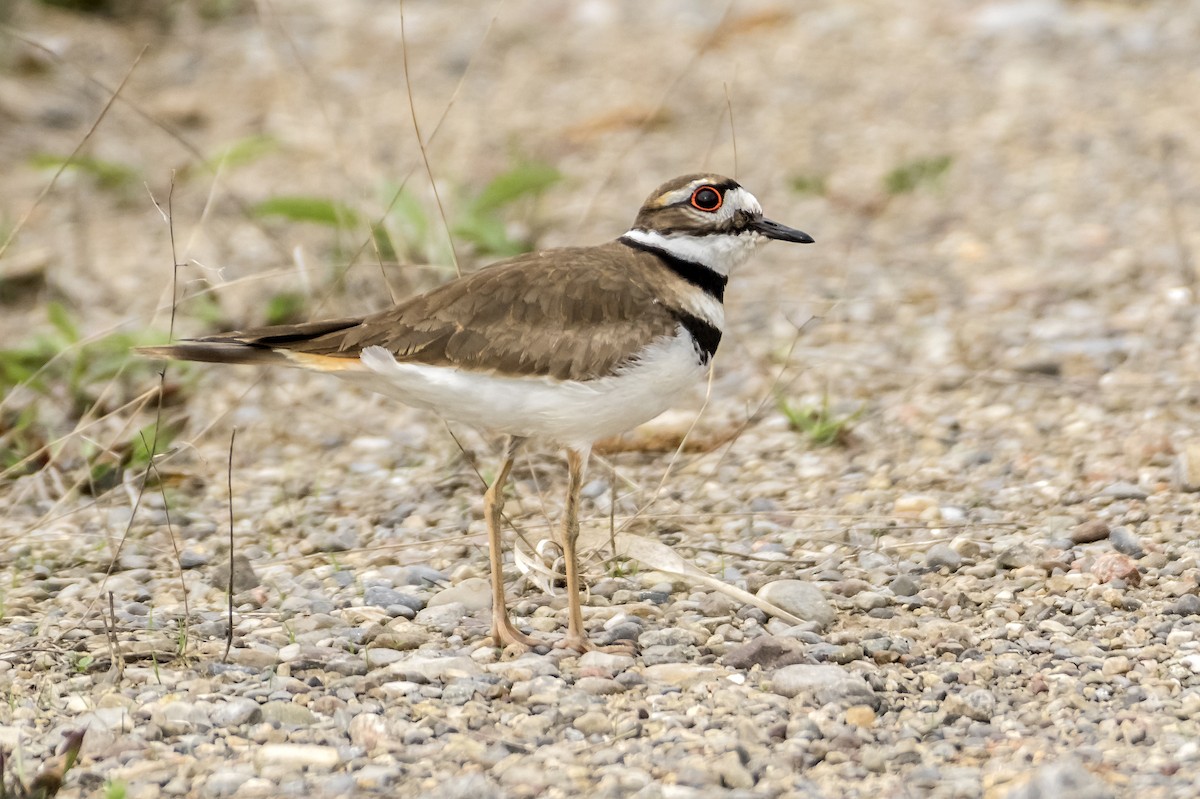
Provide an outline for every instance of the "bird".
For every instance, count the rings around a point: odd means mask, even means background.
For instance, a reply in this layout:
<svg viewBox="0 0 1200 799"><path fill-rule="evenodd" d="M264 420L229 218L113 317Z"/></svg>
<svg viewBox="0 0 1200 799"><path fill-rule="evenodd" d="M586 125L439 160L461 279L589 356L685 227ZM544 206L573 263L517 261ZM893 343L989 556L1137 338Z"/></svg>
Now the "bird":
<svg viewBox="0 0 1200 799"><path fill-rule="evenodd" d="M254 328L139 349L141 356L229 364L281 365L327 373L400 402L505 438L500 466L483 499L488 539L492 602L492 644L533 648L546 643L517 629L508 612L504 591L501 527L504 488L520 448L530 439L566 450L567 489L559 536L565 564L567 632L557 645L580 652L590 648L583 626L577 551L580 493L593 443L654 419L705 374L724 333L724 295L729 275L767 241L814 243L809 234L765 218L759 201L735 180L715 174L689 174L666 182L650 193L626 233L603 244L532 251L482 268L370 315Z"/></svg>

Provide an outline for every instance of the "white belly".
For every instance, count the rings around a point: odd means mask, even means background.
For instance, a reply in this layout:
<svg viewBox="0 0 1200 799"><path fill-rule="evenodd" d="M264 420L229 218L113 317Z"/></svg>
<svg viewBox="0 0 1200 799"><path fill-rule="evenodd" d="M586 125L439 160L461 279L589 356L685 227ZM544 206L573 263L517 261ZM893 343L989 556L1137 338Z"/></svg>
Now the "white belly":
<svg viewBox="0 0 1200 799"><path fill-rule="evenodd" d="M431 410L446 418L498 433L546 439L580 449L598 439L619 434L659 415L704 373L691 337L681 327L675 337L661 339L643 352L642 357L612 376L586 381L562 381L544 377L518 378L398 361L383 347L366 347L360 359L365 369L339 372L338 376L412 406Z"/></svg>

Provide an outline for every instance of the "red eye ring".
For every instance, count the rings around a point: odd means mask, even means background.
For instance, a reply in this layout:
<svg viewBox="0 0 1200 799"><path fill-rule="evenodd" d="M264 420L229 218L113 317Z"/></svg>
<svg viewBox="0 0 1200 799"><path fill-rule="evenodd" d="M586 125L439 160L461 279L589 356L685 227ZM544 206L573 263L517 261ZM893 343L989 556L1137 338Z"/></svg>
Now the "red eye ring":
<svg viewBox="0 0 1200 799"><path fill-rule="evenodd" d="M719 190L709 184L696 188L690 198L690 204L697 209L706 212L714 212L720 209L723 203L723 196Z"/></svg>

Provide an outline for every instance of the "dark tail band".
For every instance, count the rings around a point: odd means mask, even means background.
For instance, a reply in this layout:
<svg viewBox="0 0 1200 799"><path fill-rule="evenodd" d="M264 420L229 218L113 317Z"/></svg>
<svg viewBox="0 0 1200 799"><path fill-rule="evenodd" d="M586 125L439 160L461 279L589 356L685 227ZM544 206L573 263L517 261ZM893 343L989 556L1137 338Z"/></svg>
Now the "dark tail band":
<svg viewBox="0 0 1200 799"><path fill-rule="evenodd" d="M141 356L153 358L231 364L282 364L287 362L286 357L268 348L236 342L220 341L184 341L172 345L152 346L135 348L135 352Z"/></svg>

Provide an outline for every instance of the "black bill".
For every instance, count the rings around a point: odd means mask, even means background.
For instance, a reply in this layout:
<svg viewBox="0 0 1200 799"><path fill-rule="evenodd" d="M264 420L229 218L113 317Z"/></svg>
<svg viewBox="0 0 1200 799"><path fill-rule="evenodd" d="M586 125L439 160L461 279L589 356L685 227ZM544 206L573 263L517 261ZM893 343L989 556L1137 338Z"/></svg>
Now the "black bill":
<svg viewBox="0 0 1200 799"><path fill-rule="evenodd" d="M750 224L749 228L771 239L799 243L814 243L814 238L801 231L764 218Z"/></svg>

